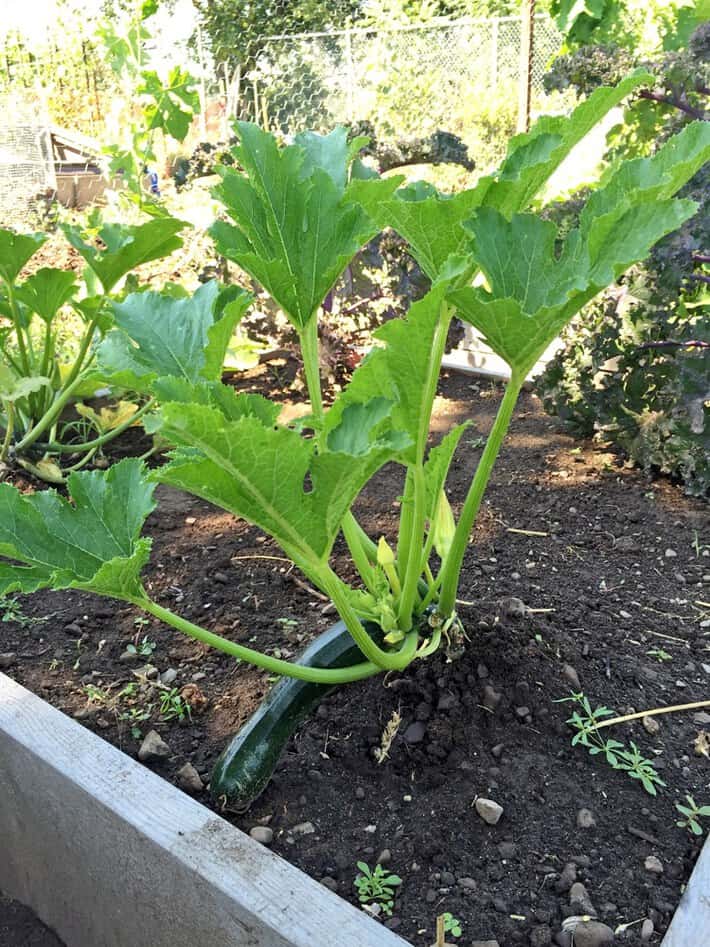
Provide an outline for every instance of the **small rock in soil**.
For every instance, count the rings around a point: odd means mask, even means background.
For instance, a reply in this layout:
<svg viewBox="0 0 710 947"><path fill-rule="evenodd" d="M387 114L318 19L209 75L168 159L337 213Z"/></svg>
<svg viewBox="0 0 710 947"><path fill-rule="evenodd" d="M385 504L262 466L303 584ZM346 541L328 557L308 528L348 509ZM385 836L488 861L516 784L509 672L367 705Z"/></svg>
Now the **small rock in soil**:
<svg viewBox="0 0 710 947"><path fill-rule="evenodd" d="M123 663L136 663L140 659L140 655L137 654L137 652L125 650L119 657L119 661Z"/></svg>
<svg viewBox="0 0 710 947"><path fill-rule="evenodd" d="M618 538L615 543L614 548L617 551L625 553L633 553L639 551L639 545L632 536L625 535Z"/></svg>
<svg viewBox="0 0 710 947"><path fill-rule="evenodd" d="M576 927L574 933L574 947L611 947L614 943L614 933L612 929L603 923L596 921L589 921L587 922L580 922Z"/></svg>
<svg viewBox="0 0 710 947"><path fill-rule="evenodd" d="M155 730L150 730L142 742L138 752L138 759L142 762L147 762L165 759L171 755L171 751L169 747Z"/></svg>
<svg viewBox="0 0 710 947"><path fill-rule="evenodd" d="M706 725L710 724L710 714L704 711L700 711L693 714L693 719L695 723L702 725Z"/></svg>
<svg viewBox="0 0 710 947"><path fill-rule="evenodd" d="M385 848L381 852L377 859L377 863L383 865L388 864L391 860L391 853L389 849Z"/></svg>
<svg viewBox="0 0 710 947"><path fill-rule="evenodd" d="M593 813L588 808L581 808L577 814L577 826L580 828L587 829L596 826L596 820Z"/></svg>
<svg viewBox="0 0 710 947"><path fill-rule="evenodd" d="M178 676L178 671L173 668L169 668L160 675L161 683L167 686L173 684L176 680Z"/></svg>
<svg viewBox="0 0 710 947"><path fill-rule="evenodd" d="M577 914L597 917L597 912L585 887L581 882L574 882L570 889L570 904Z"/></svg>
<svg viewBox="0 0 710 947"><path fill-rule="evenodd" d="M477 890L478 884L476 880L472 878L466 876L458 878L458 883L461 888L468 890Z"/></svg>
<svg viewBox="0 0 710 947"><path fill-rule="evenodd" d="M320 879L320 884L332 891L337 893L338 885L337 880L329 876L325 876Z"/></svg>
<svg viewBox="0 0 710 947"><path fill-rule="evenodd" d="M644 862L645 869L650 873L658 875L662 874L664 870L663 866L659 858L654 855L649 855Z"/></svg>
<svg viewBox="0 0 710 947"><path fill-rule="evenodd" d="M649 716L642 717L642 722L645 729L652 736L657 734L660 730L660 725L657 720L653 717Z"/></svg>
<svg viewBox="0 0 710 947"><path fill-rule="evenodd" d="M484 707L489 710L494 711L497 707L501 700L502 695L498 692L490 685L485 685L483 693L483 698L482 702Z"/></svg>
<svg viewBox="0 0 710 947"><path fill-rule="evenodd" d="M503 807L493 800L480 797L475 802L475 808L480 817L489 825L496 825L499 821L503 813Z"/></svg>
<svg viewBox="0 0 710 947"><path fill-rule="evenodd" d="M195 794L203 791L204 785L195 767L190 762L186 762L177 772L177 778L178 784L184 791Z"/></svg>
<svg viewBox="0 0 710 947"><path fill-rule="evenodd" d="M314 834L316 830L312 822L304 822L296 825L291 829L291 833L299 835L307 835Z"/></svg>
<svg viewBox="0 0 710 947"><path fill-rule="evenodd" d="M674 549L670 548L666 548L665 553L664 552L665 558L673 558L677 557L677 553Z"/></svg>
<svg viewBox="0 0 710 947"><path fill-rule="evenodd" d="M264 826L254 826L249 833L250 837L261 844L267 846L271 844L273 840L274 833L271 828Z"/></svg>
<svg viewBox="0 0 710 947"><path fill-rule="evenodd" d="M14 663L16 658L16 654L17 653L13 652L0 653L0 668L7 669L11 667Z"/></svg>
<svg viewBox="0 0 710 947"><path fill-rule="evenodd" d="M472 941L471 947L500 947L498 940L488 940L484 941L478 940Z"/></svg>
<svg viewBox="0 0 710 947"><path fill-rule="evenodd" d="M509 842L504 842L499 843L497 847L500 854L502 858L506 859L510 859L514 857L516 853L516 847L515 843Z"/></svg>
<svg viewBox="0 0 710 947"><path fill-rule="evenodd" d="M558 893L563 893L568 892L576 880L577 875L576 864L569 862L565 864L555 886Z"/></svg>
<svg viewBox="0 0 710 947"><path fill-rule="evenodd" d="M424 724L420 721L416 721L408 726L403 735L403 738L406 743L410 745L414 745L422 742L425 736L426 728Z"/></svg>
<svg viewBox="0 0 710 947"><path fill-rule="evenodd" d="M644 942L648 942L652 936L654 932L654 923L650 918L646 918L643 923L641 929L641 940Z"/></svg>
<svg viewBox="0 0 710 947"><path fill-rule="evenodd" d="M577 692L581 691L581 685L578 674L575 668L569 664L564 664L562 669L564 680Z"/></svg>
<svg viewBox="0 0 710 947"><path fill-rule="evenodd" d="M514 597L507 597L500 600L500 606L505 614L511 617L524 617L527 613L527 607L521 599Z"/></svg>
<svg viewBox="0 0 710 947"><path fill-rule="evenodd" d="M523 720L530 715L530 709L526 706L521 706L516 708L516 714L519 718Z"/></svg>

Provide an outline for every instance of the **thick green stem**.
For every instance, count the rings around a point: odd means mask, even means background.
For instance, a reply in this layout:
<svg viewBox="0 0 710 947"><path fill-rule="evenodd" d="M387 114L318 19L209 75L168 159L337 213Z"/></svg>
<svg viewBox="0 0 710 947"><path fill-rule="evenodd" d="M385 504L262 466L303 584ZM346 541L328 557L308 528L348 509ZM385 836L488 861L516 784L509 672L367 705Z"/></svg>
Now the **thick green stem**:
<svg viewBox="0 0 710 947"><path fill-rule="evenodd" d="M411 625L413 609L418 590L419 581L421 573L421 555L426 516L426 491L423 466L418 462L412 469L413 473L413 499L412 532L409 543L408 556L406 562L400 563L403 570L403 585L398 612L398 623L401 630L408 630Z"/></svg>
<svg viewBox="0 0 710 947"><path fill-rule="evenodd" d="M409 634L398 652L385 652L375 643L362 625L348 598L348 589L329 566L325 565L318 576L320 588L330 597L338 613L346 625L355 642L367 659L384 670L402 670L410 664L414 657L418 641L416 633Z"/></svg>
<svg viewBox="0 0 710 947"><path fill-rule="evenodd" d="M33 374L27 347L22 328L13 285L9 280L6 284L7 296L16 337L22 372L25 376L29 376Z"/></svg>
<svg viewBox="0 0 710 947"><path fill-rule="evenodd" d="M73 382L64 388L49 410L25 436L16 446L17 453L21 453L37 441L42 434L53 424L71 399L76 389L78 389L84 378L80 376L73 380Z"/></svg>
<svg viewBox="0 0 710 947"><path fill-rule="evenodd" d="M83 380L81 373L84 362L95 331L97 327L99 316L97 315L92 319L87 328L74 364L57 398L49 409L17 445L17 451L21 452L36 442L43 433L53 425Z"/></svg>
<svg viewBox="0 0 710 947"><path fill-rule="evenodd" d="M440 614L447 617L454 611L459 577L470 534L498 454L511 420L512 415L523 381L513 374L507 386L504 397L500 406L470 487L457 525L452 543L441 573L442 585L438 606Z"/></svg>
<svg viewBox="0 0 710 947"><path fill-rule="evenodd" d="M323 408L321 388L318 334L318 322L317 317L313 315L299 334L300 343L312 413L316 419L321 420L323 416Z"/></svg>
<svg viewBox="0 0 710 947"><path fill-rule="evenodd" d="M0 461L5 461L8 456L14 430L14 404L10 401L3 401L2 403L6 418L6 430L0 453Z"/></svg>
<svg viewBox="0 0 710 947"><path fill-rule="evenodd" d="M343 520L342 531L352 559L363 583L370 593L374 594L376 590L375 576L376 572L368 557L366 548L362 541L361 535L364 531L358 525L352 513L348 511Z"/></svg>
<svg viewBox="0 0 710 947"><path fill-rule="evenodd" d="M381 671L379 667L369 662L338 669L328 669L314 668L275 658L228 640L181 617L161 606L146 596L133 599L133 603L143 610L187 635L205 644L231 656L261 668L273 674L291 677L315 683L331 685L343 684L373 676Z"/></svg>
<svg viewBox="0 0 710 947"><path fill-rule="evenodd" d="M406 520L407 513L403 510L402 517L410 534L406 537L408 546L406 561L402 562L403 590L398 613L398 625L403 631L411 627L412 615L423 565L422 560L426 522L426 486L423 466L437 385L453 309L445 301L441 307L440 317L434 334L425 383L421 402L414 462L410 469L413 486L413 506L411 514L411 527Z"/></svg>
<svg viewBox="0 0 710 947"><path fill-rule="evenodd" d="M37 444L37 447L51 453L65 453L69 454L95 450L100 448L118 436L142 418L156 403L152 398L128 419L117 427L90 441L75 445L53 442Z"/></svg>

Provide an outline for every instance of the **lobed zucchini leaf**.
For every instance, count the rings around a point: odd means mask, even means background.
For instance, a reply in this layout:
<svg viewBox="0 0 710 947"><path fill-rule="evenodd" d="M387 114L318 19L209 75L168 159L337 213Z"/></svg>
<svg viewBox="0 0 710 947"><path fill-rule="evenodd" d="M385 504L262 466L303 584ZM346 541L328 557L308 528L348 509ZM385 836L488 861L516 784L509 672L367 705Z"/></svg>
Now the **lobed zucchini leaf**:
<svg viewBox="0 0 710 947"><path fill-rule="evenodd" d="M72 503L62 499L53 489L26 496L8 484L0 484L0 558L0 596L12 592L31 592L41 588L61 589L77 588L116 598L139 597L141 593L140 572L150 556L151 540L139 538L144 521L154 508L153 485L147 481L143 464L135 459L126 459L116 464L106 472L94 471L71 474L67 482Z"/></svg>
<svg viewBox="0 0 710 947"><path fill-rule="evenodd" d="M487 281L489 287L455 289L449 294L461 316L480 331L490 346L523 378L564 325L593 297L639 259L643 259L656 242L692 216L697 208L695 202L670 197L710 158L710 124L699 122L687 126L650 158L638 159L621 166L605 187L591 197L581 215L579 227L570 232L559 256L555 253L556 226L531 215L514 215L510 221L493 208L481 207L466 226L473 236L471 250Z"/></svg>
<svg viewBox="0 0 710 947"><path fill-rule="evenodd" d="M173 376L192 382L220 379L226 350L235 327L246 311L253 297L247 292L230 288L226 302L217 282L211 281L200 287L190 298L176 298L152 292L130 294L123 302L112 304L115 326L97 347L99 371L111 384L139 392L148 392L156 379L163 376Z"/></svg>
<svg viewBox="0 0 710 947"><path fill-rule="evenodd" d="M46 322L51 322L60 308L68 302L77 290L76 278L74 272L50 268L41 268L16 288L16 298L31 311L35 313Z"/></svg>
<svg viewBox="0 0 710 947"><path fill-rule="evenodd" d="M476 187L451 196L439 193L433 186L419 182L401 189L388 201L375 191L357 191L357 199L381 228L391 227L408 241L411 253L432 281L440 277L450 255L464 253L468 239L462 225L480 205L493 207L507 217L527 207L542 187L577 143L613 108L638 87L654 81L648 73L638 69L615 87L597 89L568 116L541 117L529 132L511 138L508 155L497 172L480 180Z"/></svg>
<svg viewBox="0 0 710 947"><path fill-rule="evenodd" d="M230 418L221 410L206 404L167 403L161 407L161 433L179 448L168 465L155 472L156 479L199 496L255 524L274 536L299 565L321 563L327 558L346 512L368 479L404 446L404 437L381 432L381 404L369 411L368 449L364 450L358 428L364 417L343 412L341 424L330 433L339 450L317 453L315 439L307 440L291 429L267 424L254 413L254 401L235 395ZM244 404L244 415L235 419L237 404ZM345 452L351 445L358 453Z"/></svg>
<svg viewBox="0 0 710 947"><path fill-rule="evenodd" d="M15 402L51 384L50 379L43 376L17 376L13 370L0 360L0 402Z"/></svg>
<svg viewBox="0 0 710 947"><path fill-rule="evenodd" d="M221 168L222 182L214 192L236 224L217 221L210 230L220 253L236 263L263 286L280 306L298 331L303 330L354 255L379 230L360 205L350 202L352 185L346 185L350 155L343 129L337 129L326 137L312 133L300 136L297 143L280 149L272 136L249 122L237 122L240 144L233 151L245 174L231 168ZM391 193L399 181L357 181L358 193L364 188L382 195Z"/></svg>
<svg viewBox="0 0 710 947"><path fill-rule="evenodd" d="M378 398L391 402L391 421L393 429L408 434L408 445L400 459L406 463L414 462L415 456L423 457L428 434L427 387L435 357L435 337L442 329L442 310L450 284L449 279L456 281L466 263L451 260L445 277L435 284L426 296L412 305L406 318L389 321L375 331L375 338L384 345L372 350L355 371L348 386L326 416L324 428L326 436L330 440L332 430L342 423L343 414L348 405L367 403Z"/></svg>
<svg viewBox="0 0 710 947"><path fill-rule="evenodd" d="M182 241L177 235L187 224L172 217L161 217L140 225L104 224L97 233L106 249L99 249L83 240L81 228L64 224L62 228L68 241L80 254L101 283L104 293L109 294L121 278L136 267L147 262L164 257L182 246Z"/></svg>
<svg viewBox="0 0 710 947"><path fill-rule="evenodd" d="M44 234L17 234L13 231L6 229L0 229L0 276L8 283L13 283L22 269L29 260L45 242L48 237Z"/></svg>

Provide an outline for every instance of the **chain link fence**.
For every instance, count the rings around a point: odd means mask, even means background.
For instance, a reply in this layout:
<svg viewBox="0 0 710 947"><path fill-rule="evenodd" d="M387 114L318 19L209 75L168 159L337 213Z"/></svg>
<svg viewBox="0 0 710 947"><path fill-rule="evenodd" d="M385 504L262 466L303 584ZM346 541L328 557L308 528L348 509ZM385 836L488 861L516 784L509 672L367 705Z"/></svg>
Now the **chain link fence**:
<svg viewBox="0 0 710 947"><path fill-rule="evenodd" d="M8 96L0 96L0 115L4 116L0 124L0 217L3 226L25 226L40 203L57 190L51 143L47 118L37 107Z"/></svg>
<svg viewBox="0 0 710 947"><path fill-rule="evenodd" d="M478 170L486 171L500 160L508 137L516 129L520 83L527 79L521 64L521 19L514 16L488 19L467 19L379 29L357 29L269 37L261 41L255 66L245 74L238 70L227 82L227 110L232 117L249 114L266 127L289 135L308 128L325 132L338 124L369 123L377 136L388 140L429 135L440 129L460 136L476 159ZM540 14L535 20L532 72L532 113L550 109L541 85L549 60L559 51L563 39L550 18Z"/></svg>

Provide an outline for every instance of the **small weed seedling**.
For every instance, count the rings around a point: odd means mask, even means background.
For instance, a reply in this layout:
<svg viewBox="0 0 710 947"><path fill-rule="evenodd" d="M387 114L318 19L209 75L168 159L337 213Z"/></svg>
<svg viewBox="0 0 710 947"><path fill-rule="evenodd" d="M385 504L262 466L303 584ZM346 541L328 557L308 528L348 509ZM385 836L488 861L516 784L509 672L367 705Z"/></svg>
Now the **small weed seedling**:
<svg viewBox="0 0 710 947"><path fill-rule="evenodd" d="M13 622L17 624L22 628L26 628L33 624L47 620L42 618L34 618L26 615L21 604L17 598L13 596L0 596L0 619L4 622Z"/></svg>
<svg viewBox="0 0 710 947"><path fill-rule="evenodd" d="M394 889L402 883L402 879L398 875L390 874L378 863L372 872L365 862L357 862L357 866L360 872L353 883L358 892L359 901L363 904L378 904L384 914L391 917L395 893Z"/></svg>
<svg viewBox="0 0 710 947"><path fill-rule="evenodd" d="M462 926L460 921L451 914L451 912L446 912L443 914L444 924L444 929L445 933L457 938L462 935Z"/></svg>
<svg viewBox="0 0 710 947"><path fill-rule="evenodd" d="M87 684L84 689L88 702L94 704L104 705L108 703L109 697L108 693L104 690L95 686L96 685Z"/></svg>
<svg viewBox="0 0 710 947"><path fill-rule="evenodd" d="M665 662L672 661L672 655L668 653L668 652L661 648L654 648L647 651L646 654L649 656L654 657L660 662Z"/></svg>
<svg viewBox="0 0 710 947"><path fill-rule="evenodd" d="M147 636L144 636L142 640L137 645L132 643L128 645L126 649L128 653L147 658L151 657L157 646L155 642L149 640Z"/></svg>
<svg viewBox="0 0 710 947"><path fill-rule="evenodd" d="M687 807L675 802L675 808L684 818L675 822L678 827L687 829L695 835L699 836L703 834L703 829L699 821L700 818L710 818L710 805L701 806L697 806L692 796L686 795Z"/></svg>
<svg viewBox="0 0 710 947"><path fill-rule="evenodd" d="M640 781L646 791L654 797L657 793L656 786L665 787L665 783L658 774L651 760L644 757L637 746L633 741L629 741L630 749L616 739L603 739L597 728L602 718L614 716L613 711L603 706L592 709L587 697L581 692L557 702L574 701L581 710L575 710L572 715L566 722L577 731L571 741L573 746L579 744L588 749L592 757L603 753L607 762L613 769L625 772L632 778Z"/></svg>
<svg viewBox="0 0 710 947"><path fill-rule="evenodd" d="M160 714L163 720L168 721L175 719L181 722L187 719L191 721L191 707L188 701L183 698L177 688L163 691L160 697Z"/></svg>

